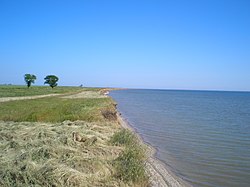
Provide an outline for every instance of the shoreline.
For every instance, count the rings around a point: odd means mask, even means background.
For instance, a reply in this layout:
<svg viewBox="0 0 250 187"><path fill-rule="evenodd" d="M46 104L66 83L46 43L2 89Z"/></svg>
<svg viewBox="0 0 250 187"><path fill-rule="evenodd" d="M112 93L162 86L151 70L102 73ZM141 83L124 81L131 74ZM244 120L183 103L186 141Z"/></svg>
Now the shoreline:
<svg viewBox="0 0 250 187"><path fill-rule="evenodd" d="M155 156L157 151L153 146L143 140L143 139L127 121L123 118L121 113L119 112L117 108L116 107L117 113L117 119L122 128L125 128L130 130L135 133L135 134L138 138L141 144L145 145L147 149L146 152L148 159L147 157L146 164L146 170L149 176L150 186L151 187L192 187L192 185L188 183L181 178L177 176L167 167L165 163L164 163Z"/></svg>

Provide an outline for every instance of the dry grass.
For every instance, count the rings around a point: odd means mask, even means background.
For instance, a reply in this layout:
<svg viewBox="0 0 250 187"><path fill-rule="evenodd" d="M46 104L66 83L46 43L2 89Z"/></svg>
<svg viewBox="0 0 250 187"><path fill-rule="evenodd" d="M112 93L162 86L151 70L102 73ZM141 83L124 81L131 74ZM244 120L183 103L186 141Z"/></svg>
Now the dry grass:
<svg viewBox="0 0 250 187"><path fill-rule="evenodd" d="M78 122L49 124L41 123L22 122L18 123L12 122L0 122L0 150L1 148L0 157L0 186L30 186L34 185L39 186L112 186L119 186L124 183L114 178L114 169L110 163L115 159L122 149L115 146L111 146L107 143L111 135L117 130L118 126L113 123L106 123L102 124L96 123L89 123L81 121L76 121ZM83 142L73 142L72 132L78 132L83 136L90 139L96 136L97 140L94 144L87 144Z"/></svg>

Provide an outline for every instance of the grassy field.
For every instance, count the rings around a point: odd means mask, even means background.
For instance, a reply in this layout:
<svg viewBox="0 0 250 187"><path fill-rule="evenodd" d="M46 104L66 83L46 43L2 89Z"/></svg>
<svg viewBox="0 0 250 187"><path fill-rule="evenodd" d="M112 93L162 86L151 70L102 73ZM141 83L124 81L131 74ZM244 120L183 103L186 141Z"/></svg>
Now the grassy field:
<svg viewBox="0 0 250 187"><path fill-rule="evenodd" d="M85 88L75 87L59 86L52 89L51 87L45 86L32 86L29 88L26 87L28 86L22 86L4 85L0 85L0 97L11 97L28 96L41 95L50 94L54 94L73 93L78 91L87 90L99 90L96 88Z"/></svg>
<svg viewBox="0 0 250 187"><path fill-rule="evenodd" d="M68 87L63 87L60 93L69 93L73 94L66 97L61 96L56 96L39 99L12 101L0 103L0 186L146 186L148 181L145 173L144 166L145 157L143 149L139 146L137 138L131 132L122 130L116 118L116 110L114 101L111 98L100 95L100 89L84 89ZM37 89L36 93L44 93L44 87L32 87ZM10 92L15 92L16 88L7 87L5 93ZM21 96L21 92L12 94ZM79 90L84 92L79 94Z"/></svg>
<svg viewBox="0 0 250 187"><path fill-rule="evenodd" d="M102 98L68 99L57 97L50 97L48 98L37 99L27 100L13 101L5 102L0 104L0 120L7 121L16 121L20 122L24 121L37 122L61 122L67 120L82 120L90 122L101 121L105 120L101 114L102 110L115 110L112 100L109 98Z"/></svg>

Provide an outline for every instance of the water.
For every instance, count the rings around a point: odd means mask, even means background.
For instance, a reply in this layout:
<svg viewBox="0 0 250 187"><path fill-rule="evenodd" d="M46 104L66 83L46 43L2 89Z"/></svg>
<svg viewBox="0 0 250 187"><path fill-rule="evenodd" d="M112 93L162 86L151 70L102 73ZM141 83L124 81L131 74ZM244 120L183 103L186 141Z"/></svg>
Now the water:
<svg viewBox="0 0 250 187"><path fill-rule="evenodd" d="M149 143L158 150L156 156L172 169L174 173L190 183L194 186L205 187L250 187L250 93L244 92L181 91L157 90L120 90L118 91L112 91L110 94L118 104L118 109L131 125L140 135L145 141Z"/></svg>

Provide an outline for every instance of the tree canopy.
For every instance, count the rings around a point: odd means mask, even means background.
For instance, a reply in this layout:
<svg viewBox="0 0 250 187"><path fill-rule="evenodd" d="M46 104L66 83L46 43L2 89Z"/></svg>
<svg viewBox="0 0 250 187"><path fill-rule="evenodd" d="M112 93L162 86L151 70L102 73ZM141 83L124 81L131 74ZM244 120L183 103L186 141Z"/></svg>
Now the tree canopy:
<svg viewBox="0 0 250 187"><path fill-rule="evenodd" d="M35 82L36 78L36 76L32 74L25 74L24 77L26 83L28 88L32 85L31 84Z"/></svg>
<svg viewBox="0 0 250 187"><path fill-rule="evenodd" d="M57 82L59 79L57 76L53 75L48 75L44 78L45 80L44 84L49 84L49 86L53 88L57 86Z"/></svg>

